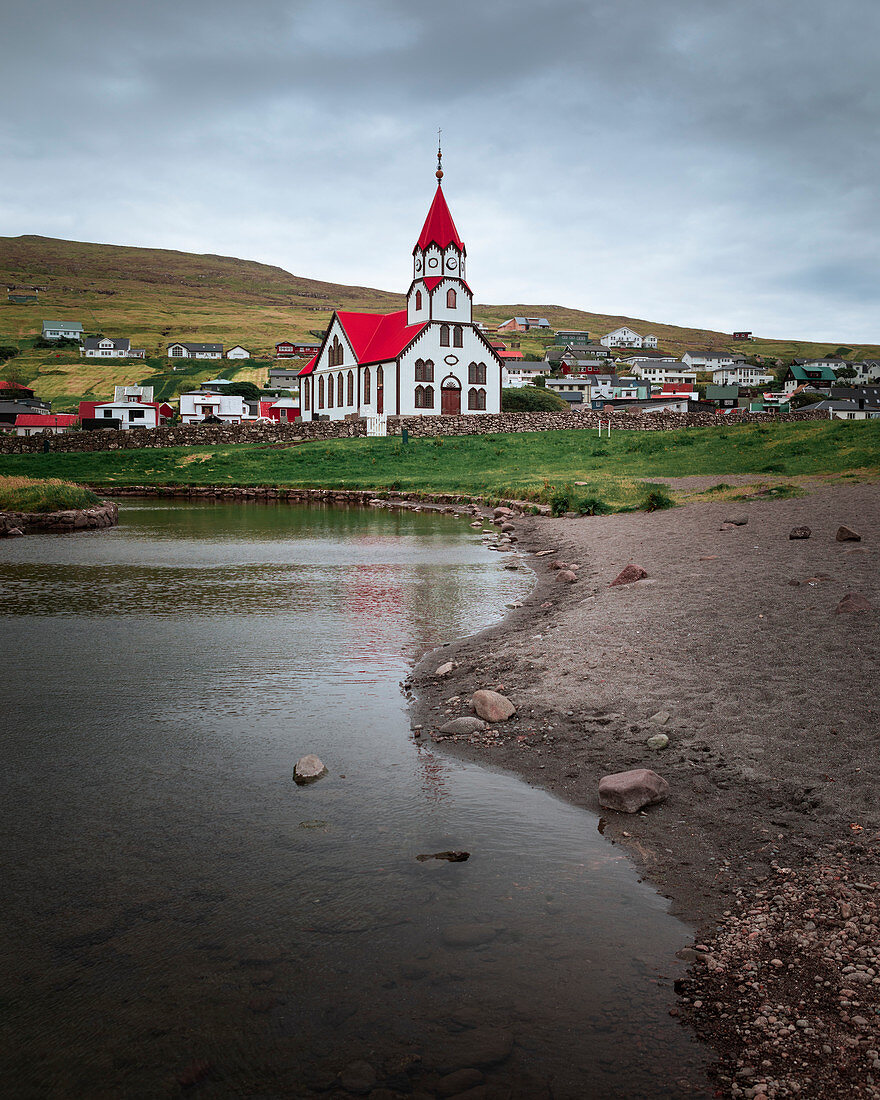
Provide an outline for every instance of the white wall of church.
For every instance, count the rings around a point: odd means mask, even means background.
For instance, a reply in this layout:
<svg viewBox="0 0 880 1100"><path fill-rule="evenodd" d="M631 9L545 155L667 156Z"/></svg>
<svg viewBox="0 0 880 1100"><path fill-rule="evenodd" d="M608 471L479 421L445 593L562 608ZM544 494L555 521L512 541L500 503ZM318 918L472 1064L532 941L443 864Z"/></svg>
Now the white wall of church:
<svg viewBox="0 0 880 1100"><path fill-rule="evenodd" d="M501 367L484 342L471 327L463 328L462 347L440 346L440 326L432 324L401 357L400 372L401 400L400 415L436 415L441 413L441 392L444 382L457 381L460 394L460 409L461 413L500 412L501 388ZM416 378L416 367L419 360L425 363L430 359L433 363L432 379ZM486 383L469 380L469 365L485 365ZM470 390L485 391L485 408L470 408ZM416 389L419 385L424 391L431 386L430 405L416 405Z"/></svg>

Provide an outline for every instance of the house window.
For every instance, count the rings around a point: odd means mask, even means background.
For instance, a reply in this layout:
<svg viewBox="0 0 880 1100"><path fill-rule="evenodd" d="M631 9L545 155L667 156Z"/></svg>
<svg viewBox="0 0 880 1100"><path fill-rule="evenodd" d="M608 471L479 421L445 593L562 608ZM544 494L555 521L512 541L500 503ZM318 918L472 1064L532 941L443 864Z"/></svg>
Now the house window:
<svg viewBox="0 0 880 1100"><path fill-rule="evenodd" d="M183 357L185 353L185 349L180 346L173 346L171 349L171 357Z"/></svg>
<svg viewBox="0 0 880 1100"><path fill-rule="evenodd" d="M426 360L418 359L415 364L415 381L430 382L434 380L434 364L432 360Z"/></svg>
<svg viewBox="0 0 880 1100"><path fill-rule="evenodd" d="M447 292L447 308L454 309L456 308L457 298L455 289L449 288Z"/></svg>
<svg viewBox="0 0 880 1100"><path fill-rule="evenodd" d="M487 370L485 363L471 363L468 368L468 380L471 385L485 385L487 380L486 370Z"/></svg>
<svg viewBox="0 0 880 1100"><path fill-rule="evenodd" d="M344 379L341 371L337 377L337 405L341 408L344 403Z"/></svg>
<svg viewBox="0 0 880 1100"><path fill-rule="evenodd" d="M417 290L415 297L415 309L418 311L422 309L422 294L420 290Z"/></svg>
<svg viewBox="0 0 880 1100"><path fill-rule="evenodd" d="M145 413L143 409L130 409L129 412L129 419L144 419Z"/></svg>
<svg viewBox="0 0 880 1100"><path fill-rule="evenodd" d="M324 378L322 375L318 381L318 405L319 409L324 409Z"/></svg>
<svg viewBox="0 0 880 1100"><path fill-rule="evenodd" d="M453 330L453 346L461 348L463 345L463 333L462 326L456 325Z"/></svg>
<svg viewBox="0 0 880 1100"><path fill-rule="evenodd" d="M365 368L363 382L364 403L369 404L371 400L371 377L369 368Z"/></svg>
<svg viewBox="0 0 880 1100"><path fill-rule="evenodd" d="M112 410L106 409L102 411L105 418L111 418L113 414Z"/></svg>
<svg viewBox="0 0 880 1100"><path fill-rule="evenodd" d="M485 389L477 389L471 388L468 393L468 406L469 410L486 410L486 393Z"/></svg>
<svg viewBox="0 0 880 1100"><path fill-rule="evenodd" d="M354 376L352 371L350 370L347 376L347 404L350 406L354 405Z"/></svg>
<svg viewBox="0 0 880 1100"><path fill-rule="evenodd" d="M448 325L441 325L440 330L440 338L439 342L441 346L450 347L450 330Z"/></svg>

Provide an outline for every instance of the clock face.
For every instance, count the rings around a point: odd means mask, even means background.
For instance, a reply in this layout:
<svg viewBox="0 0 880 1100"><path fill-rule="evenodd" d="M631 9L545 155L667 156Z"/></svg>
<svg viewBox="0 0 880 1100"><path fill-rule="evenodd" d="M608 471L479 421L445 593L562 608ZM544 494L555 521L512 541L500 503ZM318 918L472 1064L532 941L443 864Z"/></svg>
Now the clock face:
<svg viewBox="0 0 880 1100"><path fill-rule="evenodd" d="M418 273L422 268L422 262L420 258L417 258L415 262L415 269Z"/></svg>
<svg viewBox="0 0 880 1100"><path fill-rule="evenodd" d="M449 257L446 262L447 269L454 270L458 267L457 260L453 257Z"/></svg>
<svg viewBox="0 0 880 1100"><path fill-rule="evenodd" d="M428 261L428 266L435 269L438 265L438 259L435 257L431 257Z"/></svg>

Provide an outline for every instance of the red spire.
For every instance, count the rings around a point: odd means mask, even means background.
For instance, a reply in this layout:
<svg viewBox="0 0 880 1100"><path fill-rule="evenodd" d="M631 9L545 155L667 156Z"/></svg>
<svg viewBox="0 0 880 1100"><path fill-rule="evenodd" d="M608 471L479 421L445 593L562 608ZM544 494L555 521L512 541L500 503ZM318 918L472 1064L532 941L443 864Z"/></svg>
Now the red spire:
<svg viewBox="0 0 880 1100"><path fill-rule="evenodd" d="M424 250L429 244L434 243L442 250L450 244L455 244L460 251L464 251L464 244L459 236L445 200L440 183L437 190L416 246Z"/></svg>

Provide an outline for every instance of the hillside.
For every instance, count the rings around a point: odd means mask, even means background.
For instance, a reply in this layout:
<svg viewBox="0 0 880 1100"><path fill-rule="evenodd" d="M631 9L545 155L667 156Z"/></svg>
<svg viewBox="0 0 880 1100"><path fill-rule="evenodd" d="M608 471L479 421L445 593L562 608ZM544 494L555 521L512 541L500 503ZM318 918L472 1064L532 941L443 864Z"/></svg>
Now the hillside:
<svg viewBox="0 0 880 1100"><path fill-rule="evenodd" d="M164 397L218 374L264 382L266 366L210 362L170 374L163 350L170 338L243 344L259 359L270 359L277 339L310 339L310 330L324 330L334 308L382 312L403 307L404 294L312 280L269 265L230 257L190 254L176 251L83 243L35 236L0 238L0 285L22 283L44 286L37 304L13 304L0 297L0 344L18 344L23 354L0 368L0 378L15 374L60 410L74 407L80 397L111 397L114 383L153 380ZM623 324L658 335L661 347L679 355L686 350L732 349L781 358L826 354L845 344L859 358L880 356L880 345L847 345L844 333L838 345L758 339L748 344L735 344L730 335L704 329L673 326L642 318L599 314L554 304L475 304L475 319L494 325L516 314L547 316L553 329L586 329L598 336ZM133 345L146 347L148 362L81 360L75 350L33 348L43 318L80 320L88 332L131 337ZM527 334L507 340L527 352L541 353L551 337Z"/></svg>

